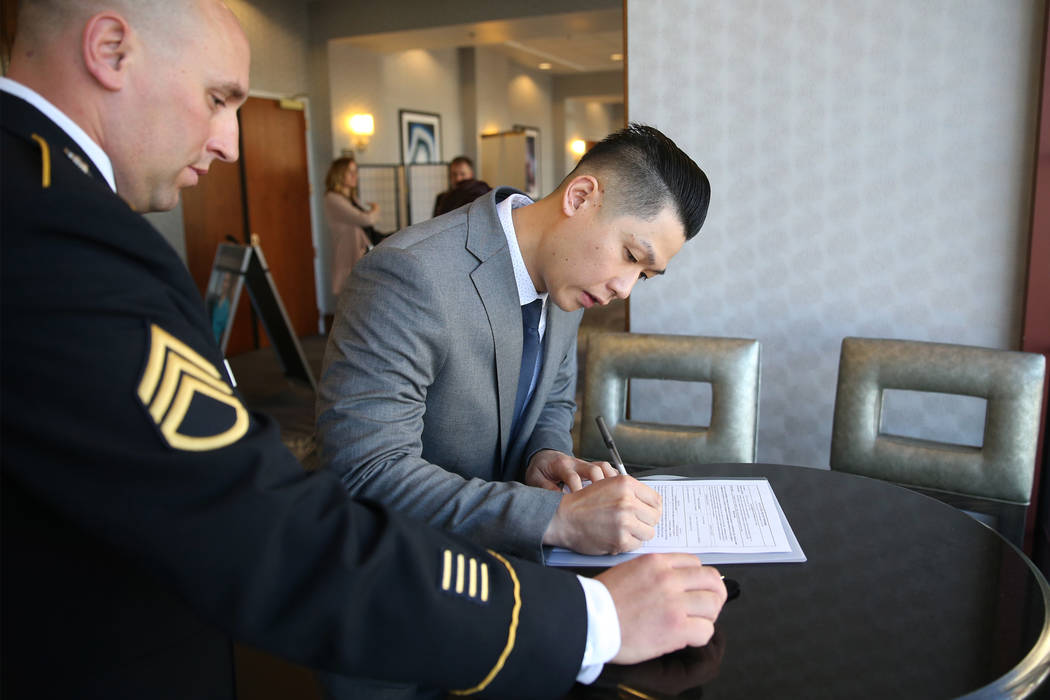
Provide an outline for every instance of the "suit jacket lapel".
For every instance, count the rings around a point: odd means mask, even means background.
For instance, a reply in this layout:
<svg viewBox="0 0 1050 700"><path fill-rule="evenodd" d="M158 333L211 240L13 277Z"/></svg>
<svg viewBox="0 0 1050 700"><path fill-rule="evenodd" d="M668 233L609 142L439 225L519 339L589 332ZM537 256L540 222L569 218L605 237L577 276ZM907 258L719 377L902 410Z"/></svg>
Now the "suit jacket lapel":
<svg viewBox="0 0 1050 700"><path fill-rule="evenodd" d="M485 308L492 334L496 371L499 412L501 454L506 454L513 416L522 348L522 327L520 306L507 242L495 208L496 203L516 191L509 188L500 188L475 201L467 212L467 249L479 259L480 263L470 276Z"/></svg>

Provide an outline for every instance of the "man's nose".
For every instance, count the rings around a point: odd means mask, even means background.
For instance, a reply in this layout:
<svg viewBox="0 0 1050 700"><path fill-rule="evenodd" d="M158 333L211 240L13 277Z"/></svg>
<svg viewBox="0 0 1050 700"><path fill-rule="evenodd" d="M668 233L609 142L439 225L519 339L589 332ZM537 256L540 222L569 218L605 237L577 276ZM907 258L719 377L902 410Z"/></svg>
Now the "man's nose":
<svg viewBox="0 0 1050 700"><path fill-rule="evenodd" d="M217 120L211 137L208 143L208 151L215 154L217 158L227 162L233 162L237 160L239 155L239 147L238 142L239 128L236 113L231 112Z"/></svg>
<svg viewBox="0 0 1050 700"><path fill-rule="evenodd" d="M607 284L617 298L624 299L628 298L637 280L637 276L626 275L614 278Z"/></svg>

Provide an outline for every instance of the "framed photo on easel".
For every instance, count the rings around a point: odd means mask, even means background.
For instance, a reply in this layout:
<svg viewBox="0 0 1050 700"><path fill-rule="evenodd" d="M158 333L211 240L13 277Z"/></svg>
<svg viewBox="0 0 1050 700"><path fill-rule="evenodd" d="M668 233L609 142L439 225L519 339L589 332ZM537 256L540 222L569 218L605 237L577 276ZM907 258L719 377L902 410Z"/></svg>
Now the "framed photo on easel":
<svg viewBox="0 0 1050 700"><path fill-rule="evenodd" d="M221 350L225 354L233 323L233 315L237 308L244 282L244 273L247 269L251 249L246 246L225 244L220 244L217 249L205 297L205 305L212 327L213 335Z"/></svg>
<svg viewBox="0 0 1050 700"><path fill-rule="evenodd" d="M259 318L283 368L286 377L304 382L316 391L316 383L269 270L261 249L258 245L247 246L238 244L222 243L218 247L205 299L205 305L212 323L212 330L224 353L233 323L233 310L237 308L241 289L246 286L254 309Z"/></svg>

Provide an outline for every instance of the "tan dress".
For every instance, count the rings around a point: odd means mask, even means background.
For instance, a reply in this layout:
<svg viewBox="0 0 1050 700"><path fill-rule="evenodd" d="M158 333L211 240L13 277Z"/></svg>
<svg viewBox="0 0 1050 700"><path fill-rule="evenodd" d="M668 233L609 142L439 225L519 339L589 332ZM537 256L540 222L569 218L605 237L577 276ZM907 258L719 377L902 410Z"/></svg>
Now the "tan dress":
<svg viewBox="0 0 1050 700"><path fill-rule="evenodd" d="M332 241L331 290L338 297L354 264L368 251L371 244L363 227L375 225L378 211L363 211L352 204L349 198L335 191L328 191L324 197L324 211Z"/></svg>

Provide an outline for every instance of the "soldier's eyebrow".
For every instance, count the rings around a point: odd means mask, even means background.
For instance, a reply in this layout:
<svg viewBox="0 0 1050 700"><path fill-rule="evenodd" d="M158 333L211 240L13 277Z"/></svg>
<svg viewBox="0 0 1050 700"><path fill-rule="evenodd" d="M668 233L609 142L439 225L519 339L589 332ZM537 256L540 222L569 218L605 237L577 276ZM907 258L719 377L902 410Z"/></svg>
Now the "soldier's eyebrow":
<svg viewBox="0 0 1050 700"><path fill-rule="evenodd" d="M246 97L246 92L243 87L238 82L230 81L221 84L217 88L230 99L241 103Z"/></svg>

